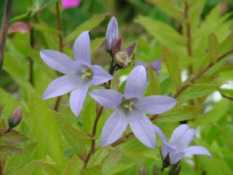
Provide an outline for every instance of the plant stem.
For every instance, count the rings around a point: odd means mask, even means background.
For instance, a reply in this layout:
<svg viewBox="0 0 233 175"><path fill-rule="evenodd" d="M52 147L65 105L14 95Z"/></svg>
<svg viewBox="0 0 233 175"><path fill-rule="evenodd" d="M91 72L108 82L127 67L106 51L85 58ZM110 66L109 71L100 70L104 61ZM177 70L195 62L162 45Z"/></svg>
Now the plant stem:
<svg viewBox="0 0 233 175"><path fill-rule="evenodd" d="M58 34L59 42L59 51L62 52L63 52L63 43L62 30L61 19L59 6L59 2L56 3L56 8L57 22L58 30L61 32ZM62 97L60 95L58 98L57 96L56 102L54 108L55 111L58 111L61 100Z"/></svg>
<svg viewBox="0 0 233 175"><path fill-rule="evenodd" d="M220 89L219 90L219 91L222 97L226 98L230 100L233 100L233 97L228 96L222 93Z"/></svg>
<svg viewBox="0 0 233 175"><path fill-rule="evenodd" d="M192 78L188 81L182 86L181 86L180 90L173 95L173 98L177 98L183 91L191 85L207 71L215 64L211 63L208 65L203 69L199 72ZM131 132L127 134L126 137L122 137L116 141L112 144L110 144L114 147L118 145L124 141L130 136L135 135ZM219 62L220 61L225 57L231 53L233 52L233 49L230 50L219 57L215 63ZM155 119L158 115L157 113L156 115L152 115L150 118L151 121Z"/></svg>
<svg viewBox="0 0 233 175"><path fill-rule="evenodd" d="M2 29L1 28L0 39L0 78L1 76L2 68L3 64L5 48L7 35L8 35L8 29L9 23L11 12L13 1L14 0L6 0L4 9L2 23L1 27Z"/></svg>
<svg viewBox="0 0 233 175"><path fill-rule="evenodd" d="M33 61L31 57L29 57L29 81L31 84L32 86L34 84L33 79ZM34 47L34 40L33 33L34 35L34 30L33 27L30 31L30 45L33 49Z"/></svg>
<svg viewBox="0 0 233 175"><path fill-rule="evenodd" d="M101 106L97 114L96 113L96 118L94 124L92 132L92 139L91 148L88 154L84 163L83 169L86 168L92 154L94 154L95 150L95 138L97 126L99 119L102 114L103 110L103 108L105 107Z"/></svg>

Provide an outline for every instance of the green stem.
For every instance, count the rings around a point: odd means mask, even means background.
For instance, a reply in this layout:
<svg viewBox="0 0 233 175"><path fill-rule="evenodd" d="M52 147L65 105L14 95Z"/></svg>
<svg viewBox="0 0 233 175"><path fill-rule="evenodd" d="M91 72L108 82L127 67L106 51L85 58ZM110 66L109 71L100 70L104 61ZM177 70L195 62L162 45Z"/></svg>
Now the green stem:
<svg viewBox="0 0 233 175"><path fill-rule="evenodd" d="M5 48L7 35L8 35L8 30L9 22L11 14L12 4L13 4L13 0L6 0L6 1L3 14L1 31L0 36L0 78L1 76L2 68L3 64Z"/></svg>

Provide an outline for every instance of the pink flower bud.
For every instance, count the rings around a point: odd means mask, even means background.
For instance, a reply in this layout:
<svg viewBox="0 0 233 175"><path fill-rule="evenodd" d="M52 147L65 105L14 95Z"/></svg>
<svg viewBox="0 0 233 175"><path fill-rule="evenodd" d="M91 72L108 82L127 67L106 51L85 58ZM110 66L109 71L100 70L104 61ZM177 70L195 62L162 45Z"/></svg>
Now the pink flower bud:
<svg viewBox="0 0 233 175"><path fill-rule="evenodd" d="M8 120L9 130L10 130L15 127L20 123L22 116L22 112L21 107L18 107L10 117Z"/></svg>

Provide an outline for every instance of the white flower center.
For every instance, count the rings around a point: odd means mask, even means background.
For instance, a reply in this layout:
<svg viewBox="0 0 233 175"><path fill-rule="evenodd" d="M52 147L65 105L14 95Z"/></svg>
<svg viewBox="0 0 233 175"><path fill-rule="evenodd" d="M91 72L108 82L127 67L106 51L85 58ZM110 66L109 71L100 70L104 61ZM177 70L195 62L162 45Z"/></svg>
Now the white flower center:
<svg viewBox="0 0 233 175"><path fill-rule="evenodd" d="M134 104L132 100L131 102L131 99L123 99L121 105L123 109L130 111L132 111L134 107L133 104Z"/></svg>

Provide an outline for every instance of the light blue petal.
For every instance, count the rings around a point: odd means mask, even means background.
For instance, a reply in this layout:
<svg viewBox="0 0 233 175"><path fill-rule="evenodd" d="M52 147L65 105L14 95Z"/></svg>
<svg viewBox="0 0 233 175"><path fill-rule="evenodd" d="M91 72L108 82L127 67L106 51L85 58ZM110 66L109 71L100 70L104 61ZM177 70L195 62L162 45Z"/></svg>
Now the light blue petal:
<svg viewBox="0 0 233 175"><path fill-rule="evenodd" d="M102 146L106 146L111 144L121 137L126 129L128 123L115 111L108 119L105 124L102 130L101 137L101 142Z"/></svg>
<svg viewBox="0 0 233 175"><path fill-rule="evenodd" d="M170 145L177 145L179 143L183 136L189 128L190 127L186 124L183 124L179 126L173 131L171 138L169 142Z"/></svg>
<svg viewBox="0 0 233 175"><path fill-rule="evenodd" d="M125 93L124 93L126 97L130 98L131 97L141 97L143 95L146 88L147 79L146 78L146 71L144 67L140 65L140 66L135 67L130 73L125 86Z"/></svg>
<svg viewBox="0 0 233 175"><path fill-rule="evenodd" d="M185 156L192 155L203 155L201 154L206 155L210 158L211 158L210 152L205 148L201 146L192 146L188 147L186 150L185 148L184 154L185 152Z"/></svg>
<svg viewBox="0 0 233 175"><path fill-rule="evenodd" d="M51 68L62 73L67 74L75 72L76 68L77 70L77 65L75 65L74 61L66 55L60 52L53 50L42 50L40 53L40 55L44 62Z"/></svg>
<svg viewBox="0 0 233 175"><path fill-rule="evenodd" d="M138 98L140 99L136 101L135 106L136 106L142 111L145 113L152 114L160 114L169 110L175 106L177 102L177 100L173 98L165 96L147 96L149 97Z"/></svg>
<svg viewBox="0 0 233 175"><path fill-rule="evenodd" d="M84 101L85 101L85 99L89 86L84 86L84 87L77 89L71 92L70 98L69 102L70 100L70 106L72 111L75 115L76 117L79 116L80 113L82 109Z"/></svg>
<svg viewBox="0 0 233 175"><path fill-rule="evenodd" d="M102 84L112 79L114 77L112 76L108 73L101 67L97 65L93 65L92 67L91 65L91 68L93 72L92 85L94 86Z"/></svg>
<svg viewBox="0 0 233 175"><path fill-rule="evenodd" d="M120 105L123 95L115 91L107 89L100 89L92 91L89 94L99 103L106 108L113 109L113 110L117 108Z"/></svg>
<svg viewBox="0 0 233 175"><path fill-rule="evenodd" d="M75 59L77 62L83 63L89 66L91 65L91 53L90 42L89 31L84 31L86 32L82 32L76 40L73 46L73 50Z"/></svg>
<svg viewBox="0 0 233 175"><path fill-rule="evenodd" d="M105 45L106 50L110 51L110 50L114 49L115 46L119 38L118 33L118 25L117 21L115 17L112 17L108 25L106 34Z"/></svg>
<svg viewBox="0 0 233 175"><path fill-rule="evenodd" d="M134 120L130 120L129 123L133 133L142 143L150 148L154 149L156 145L156 138L152 122L143 114L138 113Z"/></svg>

